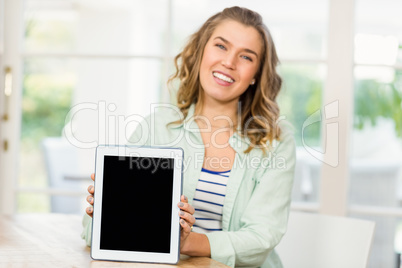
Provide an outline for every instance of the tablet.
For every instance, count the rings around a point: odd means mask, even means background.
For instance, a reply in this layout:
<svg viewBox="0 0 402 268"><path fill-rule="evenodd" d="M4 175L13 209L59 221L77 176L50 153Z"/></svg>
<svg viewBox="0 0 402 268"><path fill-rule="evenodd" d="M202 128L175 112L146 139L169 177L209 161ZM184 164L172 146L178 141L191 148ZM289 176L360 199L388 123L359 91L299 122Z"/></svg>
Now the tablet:
<svg viewBox="0 0 402 268"><path fill-rule="evenodd" d="M182 191L182 180L183 150L179 148L158 148L126 146L111 146L98 146L96 150L94 209L93 215L91 257L96 260L107 260L141 262L164 263L174 264L178 262L180 251L180 239L179 210L178 205Z"/></svg>

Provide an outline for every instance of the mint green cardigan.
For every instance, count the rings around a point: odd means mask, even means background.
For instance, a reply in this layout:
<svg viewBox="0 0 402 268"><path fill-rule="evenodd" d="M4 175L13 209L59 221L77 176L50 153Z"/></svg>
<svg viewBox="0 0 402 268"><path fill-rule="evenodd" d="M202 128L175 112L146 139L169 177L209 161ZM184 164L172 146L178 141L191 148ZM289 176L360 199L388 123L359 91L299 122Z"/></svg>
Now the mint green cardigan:
<svg viewBox="0 0 402 268"><path fill-rule="evenodd" d="M280 241L286 230L288 218L295 163L295 145L293 135L285 126L281 126L282 134L279 141L275 141L272 145L272 149L264 156L261 149L254 149L249 153L244 153L250 142L236 133L229 140L229 144L237 152L230 174L223 208L222 231L214 232L207 234L211 249L211 258L232 267L282 267L281 261L273 249ZM178 120L180 114L177 108L167 104L161 106L155 112L143 120L129 139L130 144L156 146L181 147L184 151L183 194L187 196L191 205L204 159L204 146L198 126L193 119L194 105L190 109L186 119L182 124L166 125L169 123ZM88 215L83 220L84 229L82 236L90 246L91 238L91 220Z"/></svg>

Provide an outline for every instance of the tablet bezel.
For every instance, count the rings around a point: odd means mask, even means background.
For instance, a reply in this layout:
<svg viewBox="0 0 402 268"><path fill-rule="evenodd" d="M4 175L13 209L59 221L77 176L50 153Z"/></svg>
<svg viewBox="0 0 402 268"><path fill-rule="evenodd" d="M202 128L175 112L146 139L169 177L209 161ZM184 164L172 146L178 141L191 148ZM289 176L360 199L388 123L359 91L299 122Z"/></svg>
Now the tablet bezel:
<svg viewBox="0 0 402 268"><path fill-rule="evenodd" d="M123 261L138 262L161 263L175 264L179 261L180 251L180 224L179 209L177 205L180 201L180 197L182 193L183 154L182 148L173 148L155 147L121 146L99 145L96 150L95 175L95 181L94 185L96 190L94 196L92 227L91 256L94 260L102 260ZM100 238L102 209L102 205L104 158L106 156L147 157L169 158L174 159L173 178L172 204L171 211L172 215L171 222L171 228L170 253L145 252L133 251L110 250L100 249Z"/></svg>

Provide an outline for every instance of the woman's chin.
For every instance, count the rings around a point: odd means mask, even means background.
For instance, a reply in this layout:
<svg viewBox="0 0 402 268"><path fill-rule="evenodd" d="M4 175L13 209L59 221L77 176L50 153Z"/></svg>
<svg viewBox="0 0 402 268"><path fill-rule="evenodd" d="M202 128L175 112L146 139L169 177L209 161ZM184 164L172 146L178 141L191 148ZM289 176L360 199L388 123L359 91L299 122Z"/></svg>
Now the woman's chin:
<svg viewBox="0 0 402 268"><path fill-rule="evenodd" d="M225 104L233 102L237 102L239 98L240 97L236 97L230 96L227 94L216 94L216 91L215 94L206 94L205 99L206 102L211 101L211 102Z"/></svg>

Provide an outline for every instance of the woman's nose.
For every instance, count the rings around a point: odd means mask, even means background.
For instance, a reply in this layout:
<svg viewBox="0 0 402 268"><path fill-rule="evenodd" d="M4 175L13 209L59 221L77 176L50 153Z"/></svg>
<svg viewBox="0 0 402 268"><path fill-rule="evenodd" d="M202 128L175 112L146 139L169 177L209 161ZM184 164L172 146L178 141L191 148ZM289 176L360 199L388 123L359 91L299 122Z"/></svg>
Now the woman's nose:
<svg viewBox="0 0 402 268"><path fill-rule="evenodd" d="M229 54L227 55L226 56L226 57L222 59L222 65L229 69L235 69L236 67L236 60L235 55L231 55Z"/></svg>

